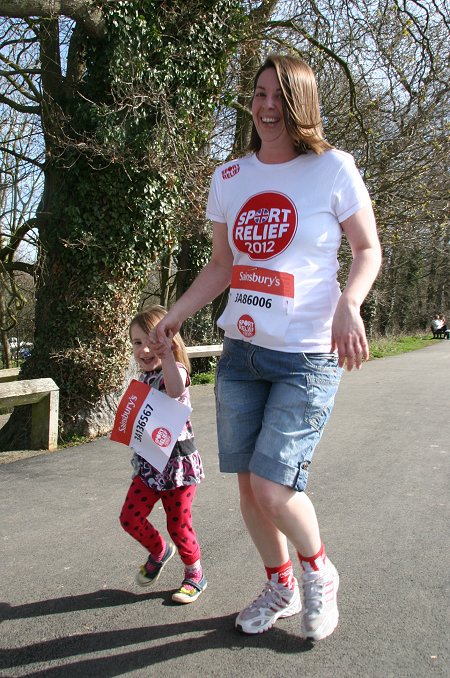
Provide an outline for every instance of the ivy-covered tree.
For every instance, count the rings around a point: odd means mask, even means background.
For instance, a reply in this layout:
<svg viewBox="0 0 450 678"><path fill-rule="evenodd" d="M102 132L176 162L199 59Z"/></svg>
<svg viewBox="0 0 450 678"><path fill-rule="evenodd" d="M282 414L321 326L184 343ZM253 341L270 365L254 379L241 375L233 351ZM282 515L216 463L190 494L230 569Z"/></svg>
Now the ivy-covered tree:
<svg viewBox="0 0 450 678"><path fill-rule="evenodd" d="M202 0L139 0L48 2L27 0L0 2L0 15L12 17L25 45L39 49L34 70L24 80L20 62L8 63L7 78L17 83L16 95L0 98L1 103L17 109L29 106L40 117L45 147L44 188L36 218L40 247L37 267L36 320L33 355L23 366L21 378L52 377L60 388L61 434L97 435L110 429L116 396L121 390L128 361L127 324L136 307L151 264L168 241L178 236L188 218L190 207L189 193L195 184L197 154L206 142L232 42L242 18L236 0L219 0L213 3ZM14 413L0 434L0 448L11 449L23 446L23 424L18 428ZM28 85L28 103L19 100ZM62 49L62 35L67 36L67 50Z"/></svg>

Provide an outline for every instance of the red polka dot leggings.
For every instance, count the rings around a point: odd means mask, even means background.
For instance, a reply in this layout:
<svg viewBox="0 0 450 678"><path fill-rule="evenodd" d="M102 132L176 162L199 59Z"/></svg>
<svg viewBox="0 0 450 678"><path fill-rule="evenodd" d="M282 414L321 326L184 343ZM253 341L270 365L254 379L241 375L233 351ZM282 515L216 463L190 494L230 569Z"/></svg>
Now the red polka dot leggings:
<svg viewBox="0 0 450 678"><path fill-rule="evenodd" d="M178 550L182 562L188 567L201 558L200 548L192 523L191 507L197 489L196 485L175 488L171 490L159 491L148 487L140 476L136 476L133 480L128 491L120 516L120 522L125 531L135 539L152 554L161 554L165 548L165 540L159 532L147 519L157 501L161 499L167 517L167 529Z"/></svg>

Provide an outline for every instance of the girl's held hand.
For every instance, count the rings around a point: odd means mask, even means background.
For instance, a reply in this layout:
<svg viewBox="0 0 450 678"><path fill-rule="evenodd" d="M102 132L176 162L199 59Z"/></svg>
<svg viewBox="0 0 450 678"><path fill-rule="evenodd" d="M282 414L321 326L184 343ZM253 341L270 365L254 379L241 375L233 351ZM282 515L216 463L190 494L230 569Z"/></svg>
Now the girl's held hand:
<svg viewBox="0 0 450 678"><path fill-rule="evenodd" d="M332 342L331 351L338 351L338 363L340 367L345 367L350 372L354 367L360 369L364 360L368 360L369 356L369 348L363 322L359 311L359 307L354 306L344 301L341 297L334 316L332 326Z"/></svg>
<svg viewBox="0 0 450 678"><path fill-rule="evenodd" d="M149 341L151 349L160 360L167 358L171 356L173 351L173 335L170 331L166 334L161 334L161 337L158 336L155 329L152 329L149 334Z"/></svg>

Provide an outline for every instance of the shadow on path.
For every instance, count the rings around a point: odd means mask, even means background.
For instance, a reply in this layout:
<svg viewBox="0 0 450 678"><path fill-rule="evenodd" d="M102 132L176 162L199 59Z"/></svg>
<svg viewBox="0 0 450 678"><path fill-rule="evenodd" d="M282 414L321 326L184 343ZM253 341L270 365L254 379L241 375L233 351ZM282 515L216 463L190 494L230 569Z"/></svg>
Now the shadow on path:
<svg viewBox="0 0 450 678"><path fill-rule="evenodd" d="M94 676L106 678L158 664L173 659L217 649L230 649L238 652L250 647L286 654L296 654L311 650L315 645L310 641L304 641L278 628L273 628L270 633L253 636L242 635L234 629L235 613L226 616L175 623L92 633L83 633L40 642L17 648L0 650L0 665L3 669L24 666L35 663L46 663L61 659L102 652L110 652L118 648L150 643L148 648L113 654L106 657L89 658L32 672L28 671L25 675L53 677L64 675L69 678ZM10 613L5 618L15 619L105 607L131 604L154 598L161 598L161 592L145 595L138 595L119 590L103 590L84 595L44 601L13 607L2 604L2 611ZM171 591L162 593L165 604L169 604Z"/></svg>

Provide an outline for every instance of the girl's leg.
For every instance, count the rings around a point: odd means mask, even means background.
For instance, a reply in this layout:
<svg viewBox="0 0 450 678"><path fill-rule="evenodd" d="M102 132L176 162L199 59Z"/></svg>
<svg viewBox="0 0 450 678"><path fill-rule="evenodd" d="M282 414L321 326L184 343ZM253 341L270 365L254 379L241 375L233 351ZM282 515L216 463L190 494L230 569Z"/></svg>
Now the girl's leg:
<svg viewBox="0 0 450 678"><path fill-rule="evenodd" d="M140 477L136 476L133 480L128 491L120 516L120 522L124 530L140 543L144 548L158 560L164 553L166 546L164 538L162 536L147 519L160 496L158 492L148 487Z"/></svg>
<svg viewBox="0 0 450 678"><path fill-rule="evenodd" d="M178 550L181 559L185 566L192 566L195 562L200 560L201 554L200 548L197 537L192 525L192 518L191 509L197 488L196 484L161 492L161 498L167 517L167 528L170 535Z"/></svg>
<svg viewBox="0 0 450 678"><path fill-rule="evenodd" d="M207 582L203 572L200 559L201 555L200 548L192 523L191 509L197 486L193 485L174 489L162 493L162 499L167 517L167 529L178 550L180 557L185 566L183 580L180 587L172 596L172 600L179 603L185 604L194 602L204 591L207 587Z"/></svg>

